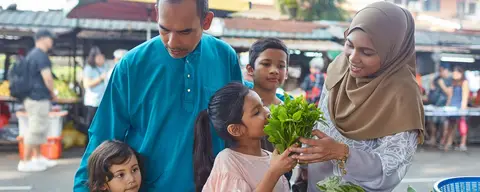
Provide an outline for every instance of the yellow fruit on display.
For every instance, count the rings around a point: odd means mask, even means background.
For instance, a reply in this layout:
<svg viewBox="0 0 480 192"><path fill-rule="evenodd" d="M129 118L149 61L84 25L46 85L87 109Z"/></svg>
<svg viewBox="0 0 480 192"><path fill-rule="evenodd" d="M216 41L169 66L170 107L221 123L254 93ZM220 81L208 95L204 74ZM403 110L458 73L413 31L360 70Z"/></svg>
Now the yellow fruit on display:
<svg viewBox="0 0 480 192"><path fill-rule="evenodd" d="M68 84L61 80L55 80L54 83L54 91L59 99L77 99L78 97L76 93L72 90L70 88L68 85Z"/></svg>
<svg viewBox="0 0 480 192"><path fill-rule="evenodd" d="M77 134L75 142L75 146L81 147L85 147L86 146L86 142L87 138L84 134L77 132L80 134Z"/></svg>
<svg viewBox="0 0 480 192"><path fill-rule="evenodd" d="M68 149L75 146L81 147L85 147L86 145L86 135L83 134L74 128L73 121L68 121L64 126L62 132L62 140L64 149Z"/></svg>
<svg viewBox="0 0 480 192"><path fill-rule="evenodd" d="M10 97L9 82L7 81L3 81L0 85L0 96Z"/></svg>
<svg viewBox="0 0 480 192"><path fill-rule="evenodd" d="M75 140L74 142L73 132L68 130L64 130L62 134L63 134L62 139L63 147L64 149L68 149L74 146Z"/></svg>

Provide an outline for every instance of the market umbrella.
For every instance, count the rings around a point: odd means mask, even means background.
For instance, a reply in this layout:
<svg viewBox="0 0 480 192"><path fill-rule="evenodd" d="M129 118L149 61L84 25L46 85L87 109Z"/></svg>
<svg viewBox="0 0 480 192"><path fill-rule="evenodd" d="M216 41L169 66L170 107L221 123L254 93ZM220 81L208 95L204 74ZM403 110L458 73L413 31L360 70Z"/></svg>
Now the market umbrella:
<svg viewBox="0 0 480 192"><path fill-rule="evenodd" d="M64 11L68 18L80 18L101 19L118 20L141 21L151 22L156 20L155 4L157 0L68 0L67 5ZM209 7L217 16L221 15L225 15L225 13L229 13L248 10L251 8L251 3L246 0L209 0ZM151 39L151 30L149 26L147 29L147 39Z"/></svg>

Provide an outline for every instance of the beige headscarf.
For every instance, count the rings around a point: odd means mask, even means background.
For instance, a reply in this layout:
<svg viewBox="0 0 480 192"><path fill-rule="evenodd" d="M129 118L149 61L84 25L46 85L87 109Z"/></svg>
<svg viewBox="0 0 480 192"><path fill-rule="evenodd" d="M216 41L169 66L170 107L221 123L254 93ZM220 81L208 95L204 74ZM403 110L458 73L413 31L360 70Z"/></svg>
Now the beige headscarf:
<svg viewBox="0 0 480 192"><path fill-rule="evenodd" d="M412 15L406 10L391 3L382 1L371 4L357 13L348 29L345 33L345 37L354 30L361 29L370 36L374 46L381 59L381 69L371 77L355 78L349 74L349 59L342 53L332 62L327 71L328 77L326 81L326 87L330 90L329 101L329 110L332 121L336 124L337 129L345 136L351 139L358 140L374 139L412 130L419 130L419 143L423 143L424 113L420 90L415 78L415 67L416 63L414 34L415 26Z"/></svg>

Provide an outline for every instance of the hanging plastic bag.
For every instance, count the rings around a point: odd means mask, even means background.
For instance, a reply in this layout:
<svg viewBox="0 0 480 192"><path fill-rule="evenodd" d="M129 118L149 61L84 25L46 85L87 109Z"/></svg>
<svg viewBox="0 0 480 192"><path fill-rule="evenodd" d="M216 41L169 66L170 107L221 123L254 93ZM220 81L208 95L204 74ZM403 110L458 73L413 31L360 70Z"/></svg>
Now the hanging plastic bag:
<svg viewBox="0 0 480 192"><path fill-rule="evenodd" d="M467 135L468 129L468 127L467 122L465 117L461 117L459 123L458 127L460 135L463 136Z"/></svg>

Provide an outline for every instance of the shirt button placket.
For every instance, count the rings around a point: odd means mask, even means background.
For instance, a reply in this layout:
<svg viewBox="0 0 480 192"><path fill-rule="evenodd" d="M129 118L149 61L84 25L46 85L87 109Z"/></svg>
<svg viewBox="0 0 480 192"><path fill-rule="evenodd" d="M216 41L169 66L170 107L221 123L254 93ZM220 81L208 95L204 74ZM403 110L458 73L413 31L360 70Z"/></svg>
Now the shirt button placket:
<svg viewBox="0 0 480 192"><path fill-rule="evenodd" d="M192 101L193 99L193 95L192 80L192 74L191 76L192 69L191 62L187 59L186 58L185 69L185 76L184 74L185 80L185 92L186 90L185 96L185 100L188 101Z"/></svg>

